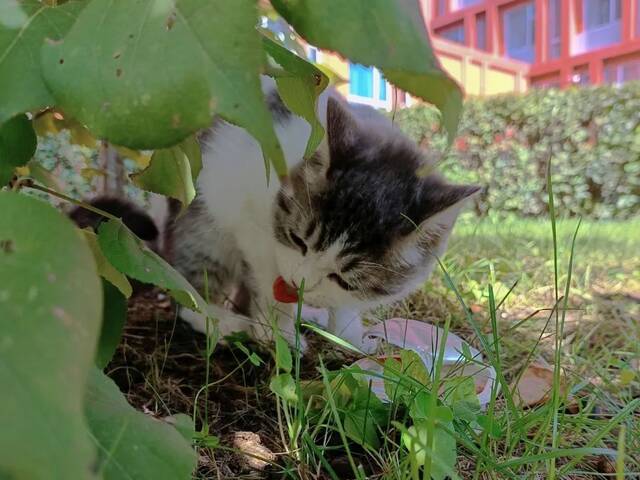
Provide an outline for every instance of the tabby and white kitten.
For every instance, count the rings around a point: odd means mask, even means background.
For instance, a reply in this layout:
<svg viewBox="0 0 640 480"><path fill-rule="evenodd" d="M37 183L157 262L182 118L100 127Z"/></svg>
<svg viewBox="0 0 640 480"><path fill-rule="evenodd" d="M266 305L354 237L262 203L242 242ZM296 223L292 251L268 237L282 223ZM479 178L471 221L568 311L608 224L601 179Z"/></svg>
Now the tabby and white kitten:
<svg viewBox="0 0 640 480"><path fill-rule="evenodd" d="M290 172L289 180L281 184L274 174L268 186L265 180L260 145L244 130L220 120L200 137L204 163L198 182L198 196L188 211L173 222L173 264L196 286L202 288L205 268L213 300L220 304L225 298L214 296L221 292L232 301L242 297L231 310L212 305L212 314L219 318L221 335L244 329L259 339L269 339L271 330L268 320L277 314L279 328L290 341L294 338L294 305L275 302L272 289L275 279L280 276L291 286L305 284L304 303L309 306L328 309L328 330L367 351L371 347L363 338L362 312L407 296L428 277L439 255L443 254L450 233L464 201L480 189L474 186L450 185L434 173L420 178L417 174L424 161L419 149L393 126L389 120L371 108L347 105L333 90L326 91L318 101L318 113L327 133L318 151L309 160L302 160L310 130L307 122L286 110L271 79L263 79L263 86ZM183 309L181 315L200 331L206 330L202 316Z"/></svg>

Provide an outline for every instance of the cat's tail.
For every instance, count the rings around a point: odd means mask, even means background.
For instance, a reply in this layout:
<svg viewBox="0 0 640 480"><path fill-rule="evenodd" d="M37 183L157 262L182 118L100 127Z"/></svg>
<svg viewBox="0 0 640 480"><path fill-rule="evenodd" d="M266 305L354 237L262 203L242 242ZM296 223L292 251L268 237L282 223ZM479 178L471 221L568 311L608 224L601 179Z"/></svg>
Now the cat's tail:
<svg viewBox="0 0 640 480"><path fill-rule="evenodd" d="M121 219L124 224L137 236L149 244L150 247L157 251L156 243L159 237L159 230L153 218L131 201L119 198L107 196L100 196L86 203L92 206L111 214ZM99 214L81 207L76 207L69 214L70 218L81 228L90 228L96 231L101 223L107 219Z"/></svg>

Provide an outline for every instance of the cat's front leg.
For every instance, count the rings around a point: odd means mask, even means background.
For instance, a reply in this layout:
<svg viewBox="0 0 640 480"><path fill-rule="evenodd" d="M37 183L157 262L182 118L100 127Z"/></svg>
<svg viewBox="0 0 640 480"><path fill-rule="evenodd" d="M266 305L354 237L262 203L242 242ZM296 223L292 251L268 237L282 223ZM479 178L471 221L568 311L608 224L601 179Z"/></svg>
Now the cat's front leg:
<svg viewBox="0 0 640 480"><path fill-rule="evenodd" d="M378 346L377 342L368 338L364 338L365 329L361 317L360 311L347 308L337 308L329 310L328 330L335 335L345 340L355 347L368 354L374 352Z"/></svg>
<svg viewBox="0 0 640 480"><path fill-rule="evenodd" d="M207 315L182 307L181 306L179 316L196 330L203 333L213 334L215 325L217 324L217 331L220 340L233 333L243 331L251 334L253 331L253 323L251 319L240 314L236 314L230 310L209 303L208 308L208 316L211 323L207 326Z"/></svg>

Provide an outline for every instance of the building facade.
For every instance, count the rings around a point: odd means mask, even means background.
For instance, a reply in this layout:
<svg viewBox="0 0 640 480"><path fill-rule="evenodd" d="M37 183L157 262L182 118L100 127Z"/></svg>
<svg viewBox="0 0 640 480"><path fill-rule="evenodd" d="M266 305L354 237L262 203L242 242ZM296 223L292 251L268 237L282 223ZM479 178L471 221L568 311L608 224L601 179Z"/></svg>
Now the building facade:
<svg viewBox="0 0 640 480"><path fill-rule="evenodd" d="M526 80L533 87L581 85L606 83L617 84L640 79L640 0L421 0L429 29L433 36L479 51L524 63L527 67Z"/></svg>

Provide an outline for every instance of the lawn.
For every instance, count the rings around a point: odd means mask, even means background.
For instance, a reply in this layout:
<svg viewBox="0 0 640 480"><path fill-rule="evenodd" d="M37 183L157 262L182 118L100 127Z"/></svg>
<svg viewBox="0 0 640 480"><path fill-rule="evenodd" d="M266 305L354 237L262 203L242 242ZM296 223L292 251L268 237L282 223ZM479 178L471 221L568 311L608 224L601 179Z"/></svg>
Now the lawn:
<svg viewBox="0 0 640 480"><path fill-rule="evenodd" d="M573 251L572 240L578 221L557 221L557 276L554 272L554 247L550 221L478 219L466 216L458 223L442 268L422 290L400 304L374 313L377 318L396 316L426 320L454 332L485 353L500 376L502 388L483 414L476 412L469 416L446 400L441 405L431 396L425 405L453 412L453 418L419 419L411 403L422 394L420 390L386 407L368 393L368 388L342 367L359 357L314 334L310 353L299 362L290 362L284 349L271 353L247 341L214 350L207 369L205 340L178 321L169 299L151 290L133 299L123 341L107 371L139 409L159 417L185 413L194 418L200 445L199 478L382 478L386 479L427 478L414 467L425 451L407 449L406 436L423 428L425 443L433 442L432 474L455 473L461 478L638 478L640 472L640 221L581 223ZM539 406L519 407L509 389L530 362L546 362L551 366L554 388ZM291 371L292 389L274 396L269 386L273 376ZM410 391L415 385L416 370L404 369L390 383ZM442 466L450 455L453 438L458 448L454 473ZM569 294L565 299L571 252L573 256ZM260 444L247 431L259 435ZM250 453L239 455L239 447Z"/></svg>

